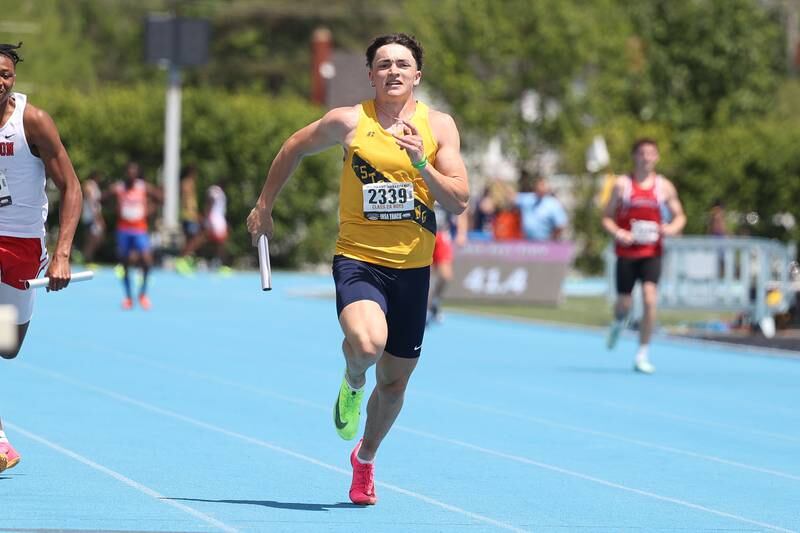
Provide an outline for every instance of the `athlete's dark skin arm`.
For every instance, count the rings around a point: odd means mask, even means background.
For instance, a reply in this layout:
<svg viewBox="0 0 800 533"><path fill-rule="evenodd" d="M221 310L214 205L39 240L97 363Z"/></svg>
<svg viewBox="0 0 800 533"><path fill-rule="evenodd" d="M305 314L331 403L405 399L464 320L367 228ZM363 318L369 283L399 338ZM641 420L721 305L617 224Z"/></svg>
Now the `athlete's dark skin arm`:
<svg viewBox="0 0 800 533"><path fill-rule="evenodd" d="M58 291L66 287L71 277L69 261L73 239L79 219L82 205L82 193L80 184L68 154L61 141L57 128L51 117L46 112L29 104L25 109L23 120L27 139L32 152L40 158L44 164L47 176L52 179L60 193L61 199L59 213L59 231L56 246L46 274L50 279L48 290Z"/></svg>
<svg viewBox="0 0 800 533"><path fill-rule="evenodd" d="M146 182L146 187L147 193L149 198L159 203L163 203L163 192L161 188Z"/></svg>

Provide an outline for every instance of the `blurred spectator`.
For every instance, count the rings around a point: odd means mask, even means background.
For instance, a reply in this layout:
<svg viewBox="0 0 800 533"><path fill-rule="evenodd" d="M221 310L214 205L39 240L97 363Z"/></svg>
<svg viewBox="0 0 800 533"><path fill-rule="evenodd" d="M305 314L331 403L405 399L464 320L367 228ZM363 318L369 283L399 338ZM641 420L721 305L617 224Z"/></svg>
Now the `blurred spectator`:
<svg viewBox="0 0 800 533"><path fill-rule="evenodd" d="M434 205L437 222L437 231L433 254L433 262L431 266L431 275L432 279L428 302L427 325L433 321L438 323L442 321L440 306L442 295L445 289L453 277L453 257L454 247L460 247L467 243L468 216L466 211L460 215L453 215L442 208L438 202Z"/></svg>
<svg viewBox="0 0 800 533"><path fill-rule="evenodd" d="M727 227L725 210L723 202L719 199L716 199L711 206L709 213L708 234L714 236L723 237L729 234Z"/></svg>
<svg viewBox="0 0 800 533"><path fill-rule="evenodd" d="M483 193L474 205L471 215L469 239L486 240L496 239L501 240L521 238L521 231L519 227L519 214L513 204L516 191L506 182L498 179L490 179L484 188Z"/></svg>
<svg viewBox="0 0 800 533"><path fill-rule="evenodd" d="M547 180L541 176L532 178L527 172L523 172L520 178L520 191L517 195L515 201L520 213L522 231L525 239L539 241L558 240L567 224L567 215L562 205L550 192Z"/></svg>
<svg viewBox="0 0 800 533"><path fill-rule="evenodd" d="M180 176L180 212L181 224L184 236L185 243L190 242L201 230L196 189L197 169L195 165L188 165L182 169Z"/></svg>
<svg viewBox="0 0 800 533"><path fill-rule="evenodd" d="M520 211L515 207L501 208L496 214L493 223L493 235L494 239L499 241L508 240L519 240L523 238L521 226Z"/></svg>
<svg viewBox="0 0 800 533"><path fill-rule="evenodd" d="M202 231L198 232L192 239L187 242L182 252L182 256L176 264L179 273L186 274L191 272L193 268L189 261L189 257L193 256L207 241L212 247L212 268L223 269L227 257L226 246L228 235L228 226L226 218L227 198L221 183L209 186L206 194L206 198L202 224Z"/></svg>
<svg viewBox="0 0 800 533"><path fill-rule="evenodd" d="M205 229L208 240L212 243L214 251L214 257L212 260L212 267L218 268L223 266L226 258L226 244L228 236L228 227L226 218L227 202L227 197L221 184L210 185L205 198L207 202L204 220Z"/></svg>
<svg viewBox="0 0 800 533"><path fill-rule="evenodd" d="M516 192L512 185L507 182L498 180L493 183L492 190L492 197L495 207L495 212L492 224L492 232L495 240L517 240L522 239L522 233L519 210L515 204Z"/></svg>
<svg viewBox="0 0 800 533"><path fill-rule="evenodd" d="M496 204L495 200L492 196L492 186L493 182L489 182L484 189L482 194L475 206L473 216L472 227L473 231L491 234L492 230L493 222L496 211Z"/></svg>
<svg viewBox="0 0 800 533"><path fill-rule="evenodd" d="M81 221L83 228L83 241L82 252L84 261L90 263L94 261L95 254L104 237L106 227L102 212L102 203L101 205L102 194L100 185L101 175L98 171L92 171L85 180L82 185L83 197L83 206L82 210Z"/></svg>
<svg viewBox="0 0 800 533"><path fill-rule="evenodd" d="M727 228L726 215L723 202L719 199L715 199L709 211L708 228L708 234L717 237L726 237L729 233ZM721 248L717 253L717 260L718 276L725 276L725 253Z"/></svg>

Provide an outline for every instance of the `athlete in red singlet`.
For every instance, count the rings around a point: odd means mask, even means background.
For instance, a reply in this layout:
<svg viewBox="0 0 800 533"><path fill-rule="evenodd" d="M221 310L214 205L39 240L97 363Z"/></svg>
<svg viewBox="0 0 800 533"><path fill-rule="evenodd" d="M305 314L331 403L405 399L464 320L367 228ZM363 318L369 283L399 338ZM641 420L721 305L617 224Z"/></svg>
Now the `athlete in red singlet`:
<svg viewBox="0 0 800 533"><path fill-rule="evenodd" d="M633 145L632 152L635 168L633 174L618 177L602 218L603 228L615 238L617 299L614 309L614 320L609 331L607 344L609 349L615 346L621 331L626 326L632 303L631 293L637 280L641 281L644 313L639 329L640 343L635 359L634 369L650 375L655 369L648 359L648 348L655 322L657 299L657 284L661 273L662 237L679 235L685 225L686 219L674 185L654 170L660 156L657 145L653 139L639 139ZM670 213L670 219L667 223L661 218L665 210Z"/></svg>
<svg viewBox="0 0 800 533"><path fill-rule="evenodd" d="M16 357L23 343L33 313L34 291L24 290L24 280L38 277L46 268L49 280L48 290L55 291L65 288L71 277L69 261L74 234L80 217L82 199L81 188L68 154L61 141L56 125L46 112L30 104L24 94L13 92L16 75L16 66L21 60L17 52L20 45L0 44L0 305L11 305L17 310L17 342L9 349L0 351L0 356L8 360ZM52 258L48 263L45 223L48 211L48 199L45 193L46 176L50 178L59 190L61 201L59 212L59 231ZM0 472L17 464L21 457L9 443L0 422Z"/></svg>

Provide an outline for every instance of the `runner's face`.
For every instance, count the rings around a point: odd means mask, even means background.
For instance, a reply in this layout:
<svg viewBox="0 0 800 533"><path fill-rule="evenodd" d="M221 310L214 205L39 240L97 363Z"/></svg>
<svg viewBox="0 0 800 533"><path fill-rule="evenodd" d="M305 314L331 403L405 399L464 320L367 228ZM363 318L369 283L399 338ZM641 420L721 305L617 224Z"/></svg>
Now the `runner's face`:
<svg viewBox="0 0 800 533"><path fill-rule="evenodd" d="M644 171L649 173L654 171L656 165L659 160L659 153L657 147L651 144L643 144L639 146L634 154L634 160L637 170Z"/></svg>
<svg viewBox="0 0 800 533"><path fill-rule="evenodd" d="M378 93L383 93L389 96L404 96L411 92L419 83L421 76L411 50L397 43L392 43L381 47L377 50L369 74L370 78Z"/></svg>
<svg viewBox="0 0 800 533"><path fill-rule="evenodd" d="M140 173L138 164L132 163L126 166L126 175L127 181L132 182L138 178Z"/></svg>
<svg viewBox="0 0 800 533"><path fill-rule="evenodd" d="M12 91L15 79L15 66L12 60L8 57L4 55L0 55L0 105L4 105L9 98Z"/></svg>

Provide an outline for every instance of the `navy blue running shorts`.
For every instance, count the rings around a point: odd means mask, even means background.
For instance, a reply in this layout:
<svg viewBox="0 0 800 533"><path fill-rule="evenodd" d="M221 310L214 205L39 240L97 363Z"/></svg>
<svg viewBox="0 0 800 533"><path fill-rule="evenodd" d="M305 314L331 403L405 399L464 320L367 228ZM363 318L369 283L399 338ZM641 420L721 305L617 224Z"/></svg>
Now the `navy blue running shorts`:
<svg viewBox="0 0 800 533"><path fill-rule="evenodd" d="M379 304L386 317L388 332L386 351L395 356L406 358L416 358L420 356L425 328L430 277L430 266L410 269L398 269L381 266L338 255L333 258L333 274L336 290L337 316L348 304L362 300L371 300Z"/></svg>

